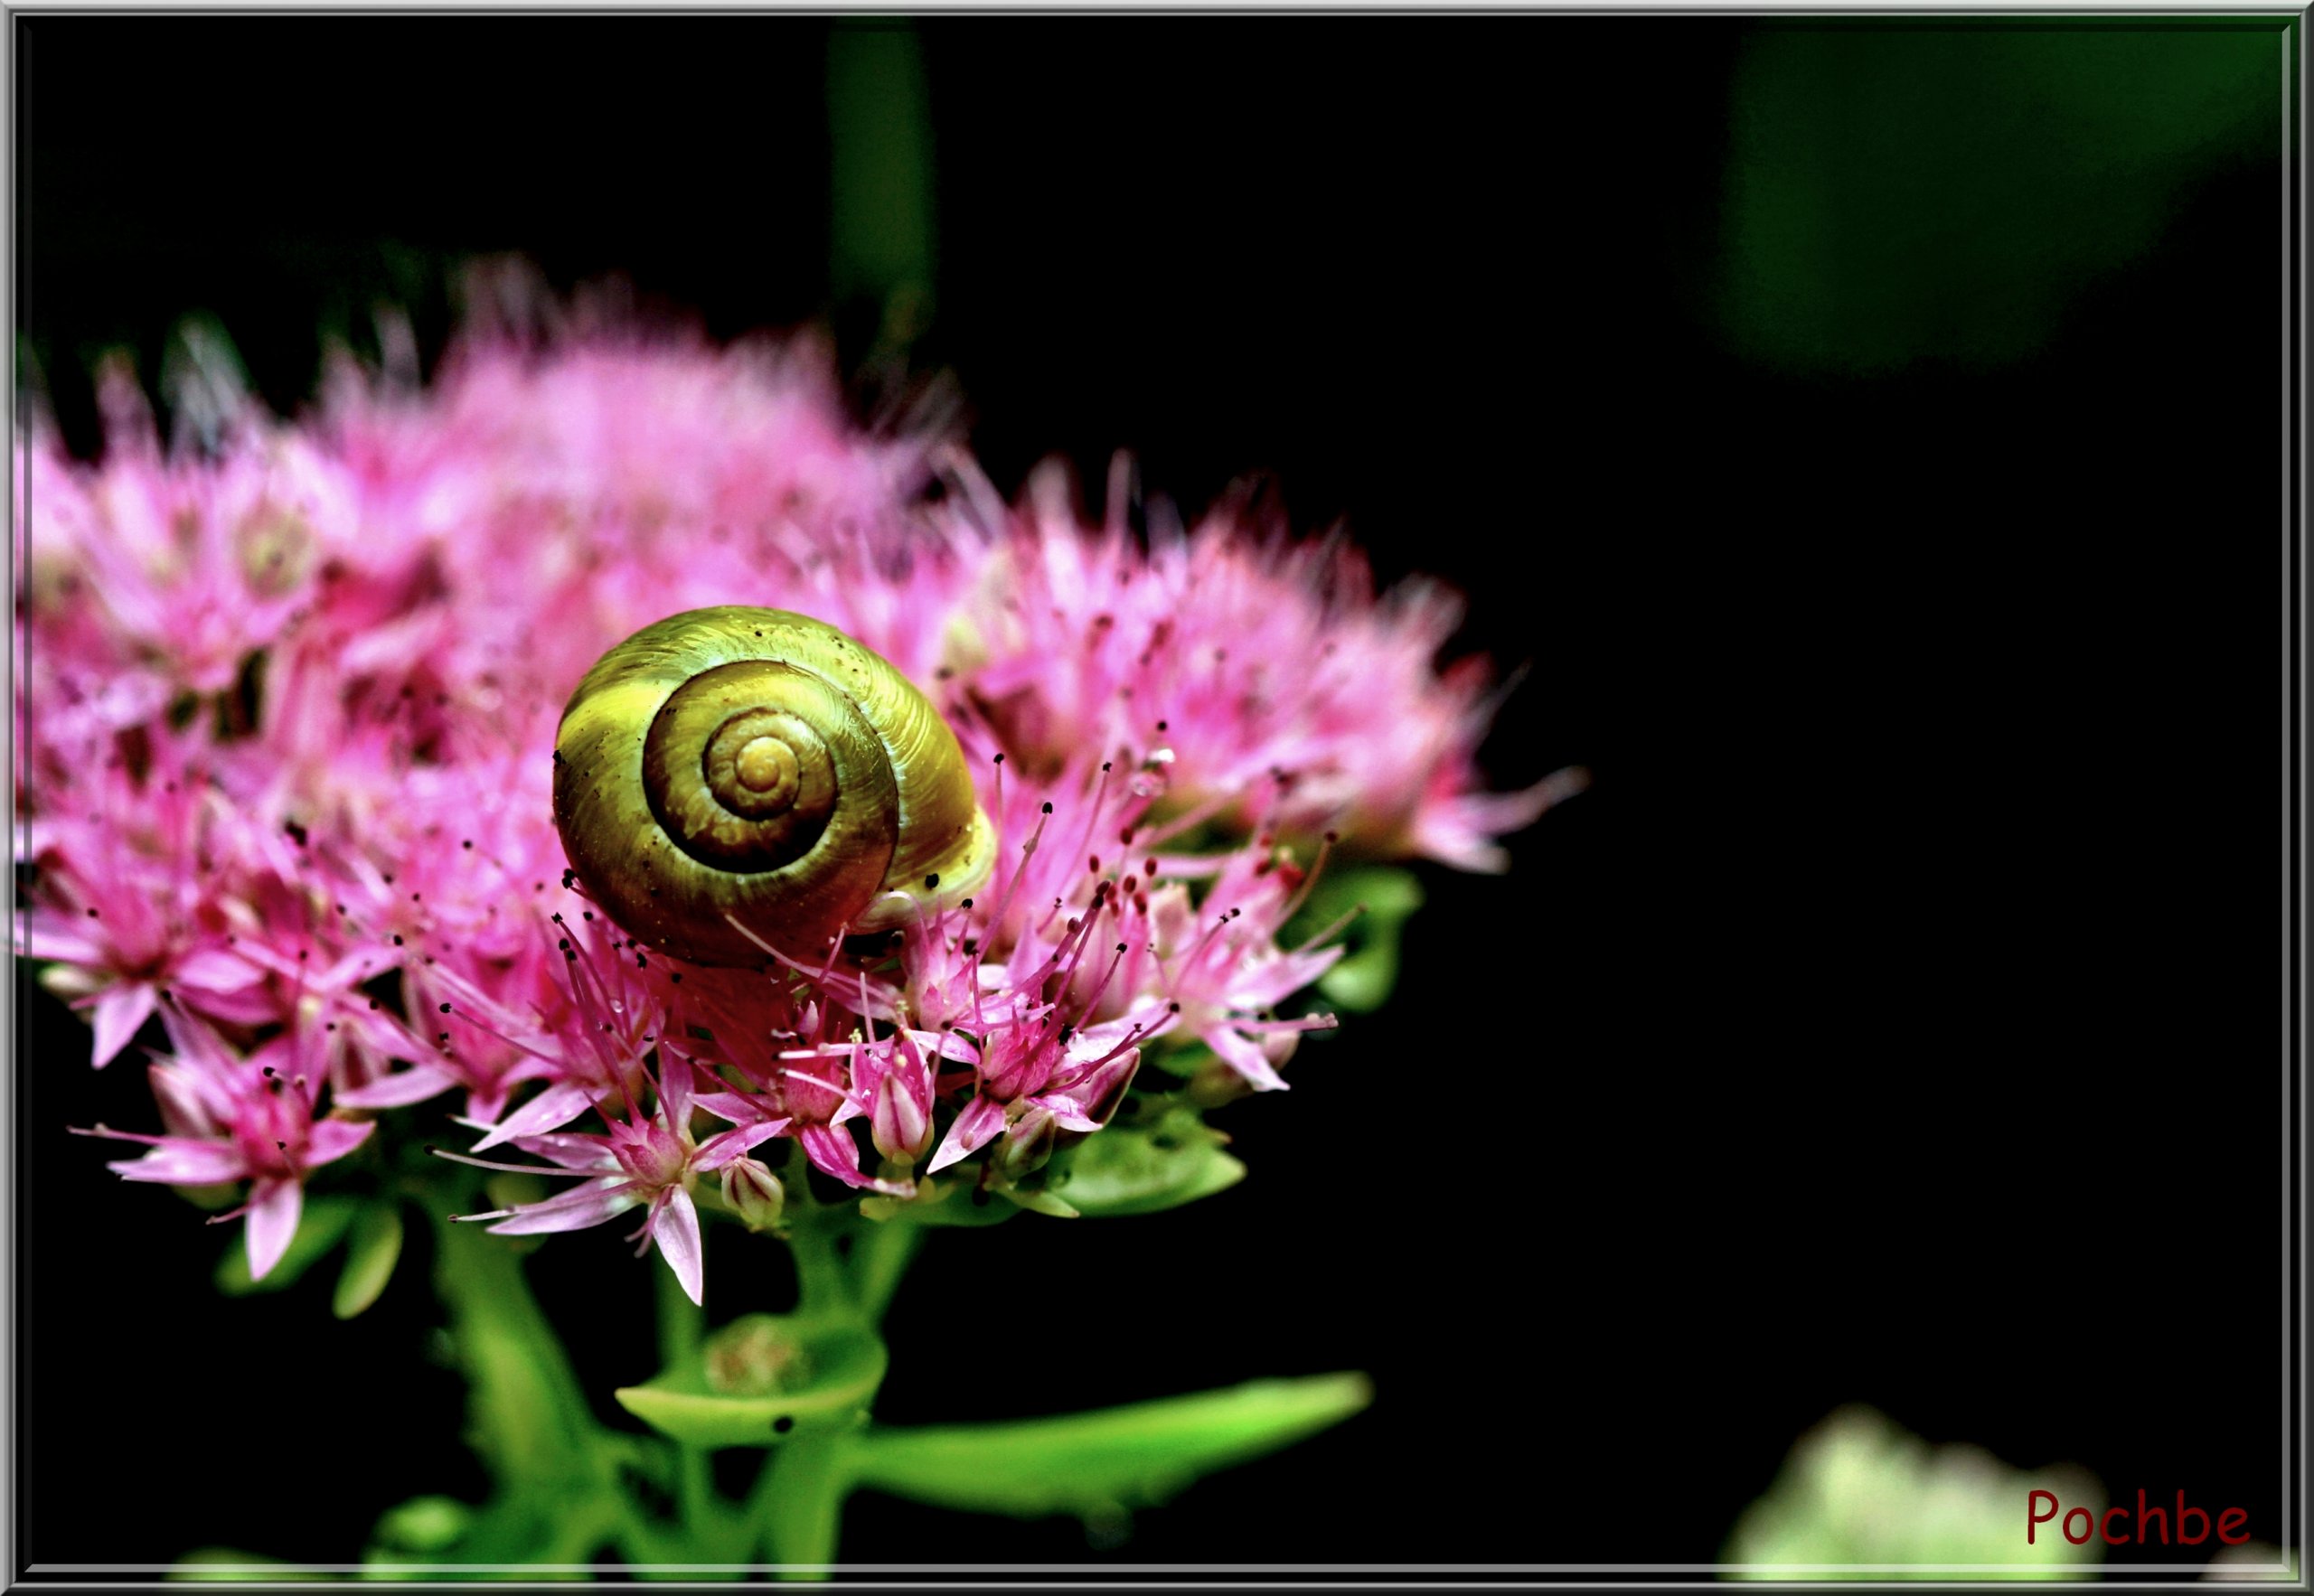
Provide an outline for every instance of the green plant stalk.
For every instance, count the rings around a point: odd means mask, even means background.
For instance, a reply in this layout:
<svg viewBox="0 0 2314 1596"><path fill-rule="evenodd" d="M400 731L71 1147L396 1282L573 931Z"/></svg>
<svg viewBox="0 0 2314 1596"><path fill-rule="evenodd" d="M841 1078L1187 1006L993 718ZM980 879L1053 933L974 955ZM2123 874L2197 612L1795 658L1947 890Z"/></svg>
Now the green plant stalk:
<svg viewBox="0 0 2314 1596"><path fill-rule="evenodd" d="M704 1332L704 1310L691 1302L672 1269L657 1268L659 1348L663 1368L698 1355ZM687 1526L701 1526L713 1512L715 1499L708 1455L703 1448L677 1442L677 1499L680 1516Z"/></svg>
<svg viewBox="0 0 2314 1596"><path fill-rule="evenodd" d="M855 1240L852 1258L853 1287L858 1312L870 1328L879 1324L925 1236L925 1226L896 1219L880 1222L852 1220Z"/></svg>
<svg viewBox="0 0 2314 1596"><path fill-rule="evenodd" d="M798 1320L856 1323L872 1330L914 1251L913 1236L883 1237L876 1233L912 1231L917 1227L899 1223L870 1224L846 1208L823 1206L812 1196L807 1176L790 1183L795 1200L787 1237L798 1279ZM747 1518L759 1527L764 1560L784 1565L782 1579L823 1577L820 1570L835 1559L842 1507L853 1483L846 1461L849 1438L839 1429L814 1426L795 1433L773 1451L752 1494ZM849 1267L842 1243L848 1236L851 1249Z"/></svg>
<svg viewBox="0 0 2314 1596"><path fill-rule="evenodd" d="M469 1438L503 1491L522 1494L593 1486L600 1473L593 1418L563 1347L529 1290L518 1252L501 1239L437 1217L435 1286L450 1316L450 1331L469 1380Z"/></svg>
<svg viewBox="0 0 2314 1596"><path fill-rule="evenodd" d="M660 1383L619 1392L620 1404L659 1432L644 1438L597 1421L554 1332L528 1291L519 1248L442 1223L436 1278L471 1384L469 1436L497 1487L445 1561L472 1563L586 1563L612 1551L648 1578L700 1578L770 1563L784 1580L827 1578L835 1567L844 1504L862 1487L958 1510L1028 1518L1070 1511L1093 1523L1167 1500L1197 1478L1279 1448L1353 1416L1372 1399L1363 1375L1302 1375L1082 1413L998 1424L888 1429L868 1422L873 1375L841 1399L804 1399L777 1424L778 1405L750 1407L743 1420L697 1406L645 1406L636 1399ZM789 1323L814 1338L877 1338L875 1330L922 1238L922 1225L899 1218L879 1221L815 1200L796 1179L785 1234L799 1288ZM707 1346L703 1314L662 1270L656 1315L663 1374L695 1383ZM708 1450L719 1446L766 1446L768 1454L743 1503L715 1490ZM673 1511L655 1511L635 1497L638 1477L669 1491Z"/></svg>
<svg viewBox="0 0 2314 1596"><path fill-rule="evenodd" d="M848 1437L835 1430L801 1431L774 1452L754 1495L750 1516L761 1526L765 1561L783 1565L781 1579L824 1578L823 1568L834 1562L842 1507L852 1484L846 1460Z"/></svg>
<svg viewBox="0 0 2314 1596"><path fill-rule="evenodd" d="M706 1459L678 1460L677 1493L686 1521L673 1535L633 1499L621 1479L621 1464L650 1465L654 1443L607 1429L596 1420L560 1340L528 1287L520 1250L506 1241L437 1216L435 1286L469 1384L467 1438L493 1478L495 1491L456 1558L458 1562L587 1563L612 1544L631 1563L680 1562L686 1556L693 1510L707 1514ZM684 1299L689 1321L662 1307L661 1334L697 1337L696 1310ZM691 1478L702 1496L684 1502Z"/></svg>

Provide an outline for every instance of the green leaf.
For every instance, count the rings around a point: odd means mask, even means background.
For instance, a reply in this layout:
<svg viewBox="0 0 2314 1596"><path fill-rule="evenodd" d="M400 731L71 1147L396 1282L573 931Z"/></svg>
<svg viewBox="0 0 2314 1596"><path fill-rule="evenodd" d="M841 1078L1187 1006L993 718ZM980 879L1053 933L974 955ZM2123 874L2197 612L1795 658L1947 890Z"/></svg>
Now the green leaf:
<svg viewBox="0 0 2314 1596"><path fill-rule="evenodd" d="M1080 1216L1082 1212L1048 1190L1030 1188L1008 1188L1000 1189L999 1195L1017 1206L1058 1218L1073 1218Z"/></svg>
<svg viewBox="0 0 2314 1596"><path fill-rule="evenodd" d="M641 1385L622 1388L613 1393L622 1406L665 1435L683 1443L709 1448L776 1445L794 1428L851 1424L862 1418L884 1375L889 1356L880 1338L861 1326L757 1314L741 1317L708 1338L700 1351Z"/></svg>
<svg viewBox="0 0 2314 1596"><path fill-rule="evenodd" d="M1342 1373L1294 1379L1264 1380L1220 1390L1071 1415L984 1425L870 1430L852 1443L852 1469L856 1483L929 1505L1026 1518L1064 1513L1106 1518L1131 1507L1162 1503L1202 1476L1275 1450L1352 1416L1371 1402L1371 1384L1362 1373Z"/></svg>
<svg viewBox="0 0 2314 1596"><path fill-rule="evenodd" d="M448 1550L465 1535L475 1516L475 1509L464 1502L439 1495L413 1497L387 1511L379 1520L372 1535L375 1550L421 1557Z"/></svg>
<svg viewBox="0 0 2314 1596"><path fill-rule="evenodd" d="M1135 1118L1121 1118L1101 1131L1056 1155L1045 1177L1044 1188L1086 1216L1115 1216L1163 1211L1221 1191L1244 1178L1245 1165L1220 1150L1228 1137L1206 1126L1195 1107L1174 1099L1140 1099Z"/></svg>
<svg viewBox="0 0 2314 1596"><path fill-rule="evenodd" d="M1349 952L1320 978L1317 990L1331 1002L1355 1012L1369 1012L1382 1007L1395 985L1400 963L1400 945L1406 924L1424 902L1419 882L1411 871L1401 868L1378 866L1346 869L1324 877L1281 941L1288 947L1319 932L1361 904L1366 912L1350 923L1342 936Z"/></svg>
<svg viewBox="0 0 2314 1596"><path fill-rule="evenodd" d="M352 1225L347 1256L337 1282L333 1302L334 1315L343 1320L360 1314L373 1303L391 1277L400 1253L404 1235L403 1224L397 1206L390 1200L366 1206Z"/></svg>
<svg viewBox="0 0 2314 1596"><path fill-rule="evenodd" d="M361 1205L354 1198L339 1196L315 1197L308 1195L304 1203L297 1230L282 1257L262 1281L250 1280L245 1236L236 1230L213 1277L217 1288L227 1296L237 1296L282 1290L294 1283L311 1266L334 1248L347 1230Z"/></svg>

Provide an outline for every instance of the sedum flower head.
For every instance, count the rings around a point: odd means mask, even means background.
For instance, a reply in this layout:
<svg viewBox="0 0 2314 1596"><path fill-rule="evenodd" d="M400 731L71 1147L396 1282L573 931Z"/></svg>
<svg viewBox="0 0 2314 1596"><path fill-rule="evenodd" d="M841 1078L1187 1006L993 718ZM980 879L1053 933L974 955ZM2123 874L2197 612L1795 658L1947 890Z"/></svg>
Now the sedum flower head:
<svg viewBox="0 0 2314 1596"><path fill-rule="evenodd" d="M643 1208L637 1240L701 1294L701 1204L772 1227L803 1166L887 1205L936 1199L941 1182L1024 1194L1057 1152L1103 1131L1158 1066L1212 1095L1280 1089L1302 1038L1333 1023L1303 996L1340 953L1329 929L1287 943L1329 850L1495 868L1499 841L1566 787L1487 794L1473 759L1491 705L1482 666L1437 667L1456 603L1434 585L1381 594L1345 540L1299 541L1248 502L1228 502L1191 527L1086 521L1050 474L1006 503L945 432L919 421L863 429L846 414L824 352L804 342L729 346L497 277L428 383L390 324L381 370L338 361L312 417L284 423L247 399L218 347L198 343L168 443L126 376L108 375L103 460L77 464L38 426L15 445L29 565L17 858L33 883L20 946L93 1022L102 1066L158 1011L172 1044L151 1071L161 1134L98 1129L148 1146L121 1174L192 1186L245 1180L253 1274L279 1257L306 1180L407 1111L471 1133L460 1158L569 1179L556 1196L469 1216L514 1233L580 1228ZM649 950L597 911L568 871L549 803L554 730L570 689L605 649L673 612L733 601L803 610L848 632L910 676L954 725L1000 840L1000 865L971 901L917 912L894 934L804 955L765 944L762 970L705 969Z"/></svg>

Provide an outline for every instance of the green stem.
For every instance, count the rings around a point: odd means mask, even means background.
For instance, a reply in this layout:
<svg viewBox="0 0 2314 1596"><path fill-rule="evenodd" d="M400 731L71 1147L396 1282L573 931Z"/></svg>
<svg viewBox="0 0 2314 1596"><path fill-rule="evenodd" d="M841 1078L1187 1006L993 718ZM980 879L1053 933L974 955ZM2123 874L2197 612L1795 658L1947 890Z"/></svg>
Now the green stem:
<svg viewBox="0 0 2314 1596"><path fill-rule="evenodd" d="M880 1323L894 1293L924 1238L925 1226L896 1218L879 1223L866 1222L856 1231L852 1259L853 1282L860 1314L872 1326Z"/></svg>
<svg viewBox="0 0 2314 1596"><path fill-rule="evenodd" d="M704 1311L691 1300L673 1270L662 1267L654 1269L658 1278L658 1324L662 1367L671 1367L699 1357L704 1330ZM708 1455L704 1448L678 1442L677 1450L676 1494L679 1516L687 1538L696 1541L706 1529L716 1507Z"/></svg>
<svg viewBox="0 0 2314 1596"><path fill-rule="evenodd" d="M502 1487L511 1492L552 1491L560 1484L591 1488L600 1472L592 1414L562 1347L531 1293L514 1245L436 1216L435 1285L449 1312L451 1335L469 1379L469 1419L474 1444Z"/></svg>
<svg viewBox="0 0 2314 1596"><path fill-rule="evenodd" d="M800 1432L775 1450L754 1493L750 1516L763 1526L765 1560L787 1566L780 1577L789 1579L824 1578L819 1567L834 1563L842 1504L851 1486L846 1437L837 1431Z"/></svg>
<svg viewBox="0 0 2314 1596"><path fill-rule="evenodd" d="M658 1277L658 1328L663 1363L669 1365L696 1356L703 1338L704 1311L691 1300L673 1269L656 1266L653 1272Z"/></svg>
<svg viewBox="0 0 2314 1596"><path fill-rule="evenodd" d="M840 1208L822 1206L806 1198L790 1225L787 1238L798 1274L799 1299L796 1311L799 1318L843 1320L858 1319L859 1310L836 1242L854 1221ZM807 1181L799 1179L795 1185L807 1192Z"/></svg>

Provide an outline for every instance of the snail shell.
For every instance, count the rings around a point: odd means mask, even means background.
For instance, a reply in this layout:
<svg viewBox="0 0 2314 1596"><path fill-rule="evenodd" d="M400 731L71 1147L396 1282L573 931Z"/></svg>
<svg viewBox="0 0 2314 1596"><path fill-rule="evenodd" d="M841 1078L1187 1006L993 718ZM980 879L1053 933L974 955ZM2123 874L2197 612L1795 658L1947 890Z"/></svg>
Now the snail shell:
<svg viewBox="0 0 2314 1596"><path fill-rule="evenodd" d="M766 962L764 951L731 925L731 916L771 945L808 957L837 934L885 931L938 904L951 904L985 883L994 859L994 838L954 734L926 698L889 662L836 629L797 613L743 606L720 606L682 613L647 626L606 653L583 678L567 705L557 734L553 812L576 877L620 926L649 945L700 963L750 966Z"/></svg>

